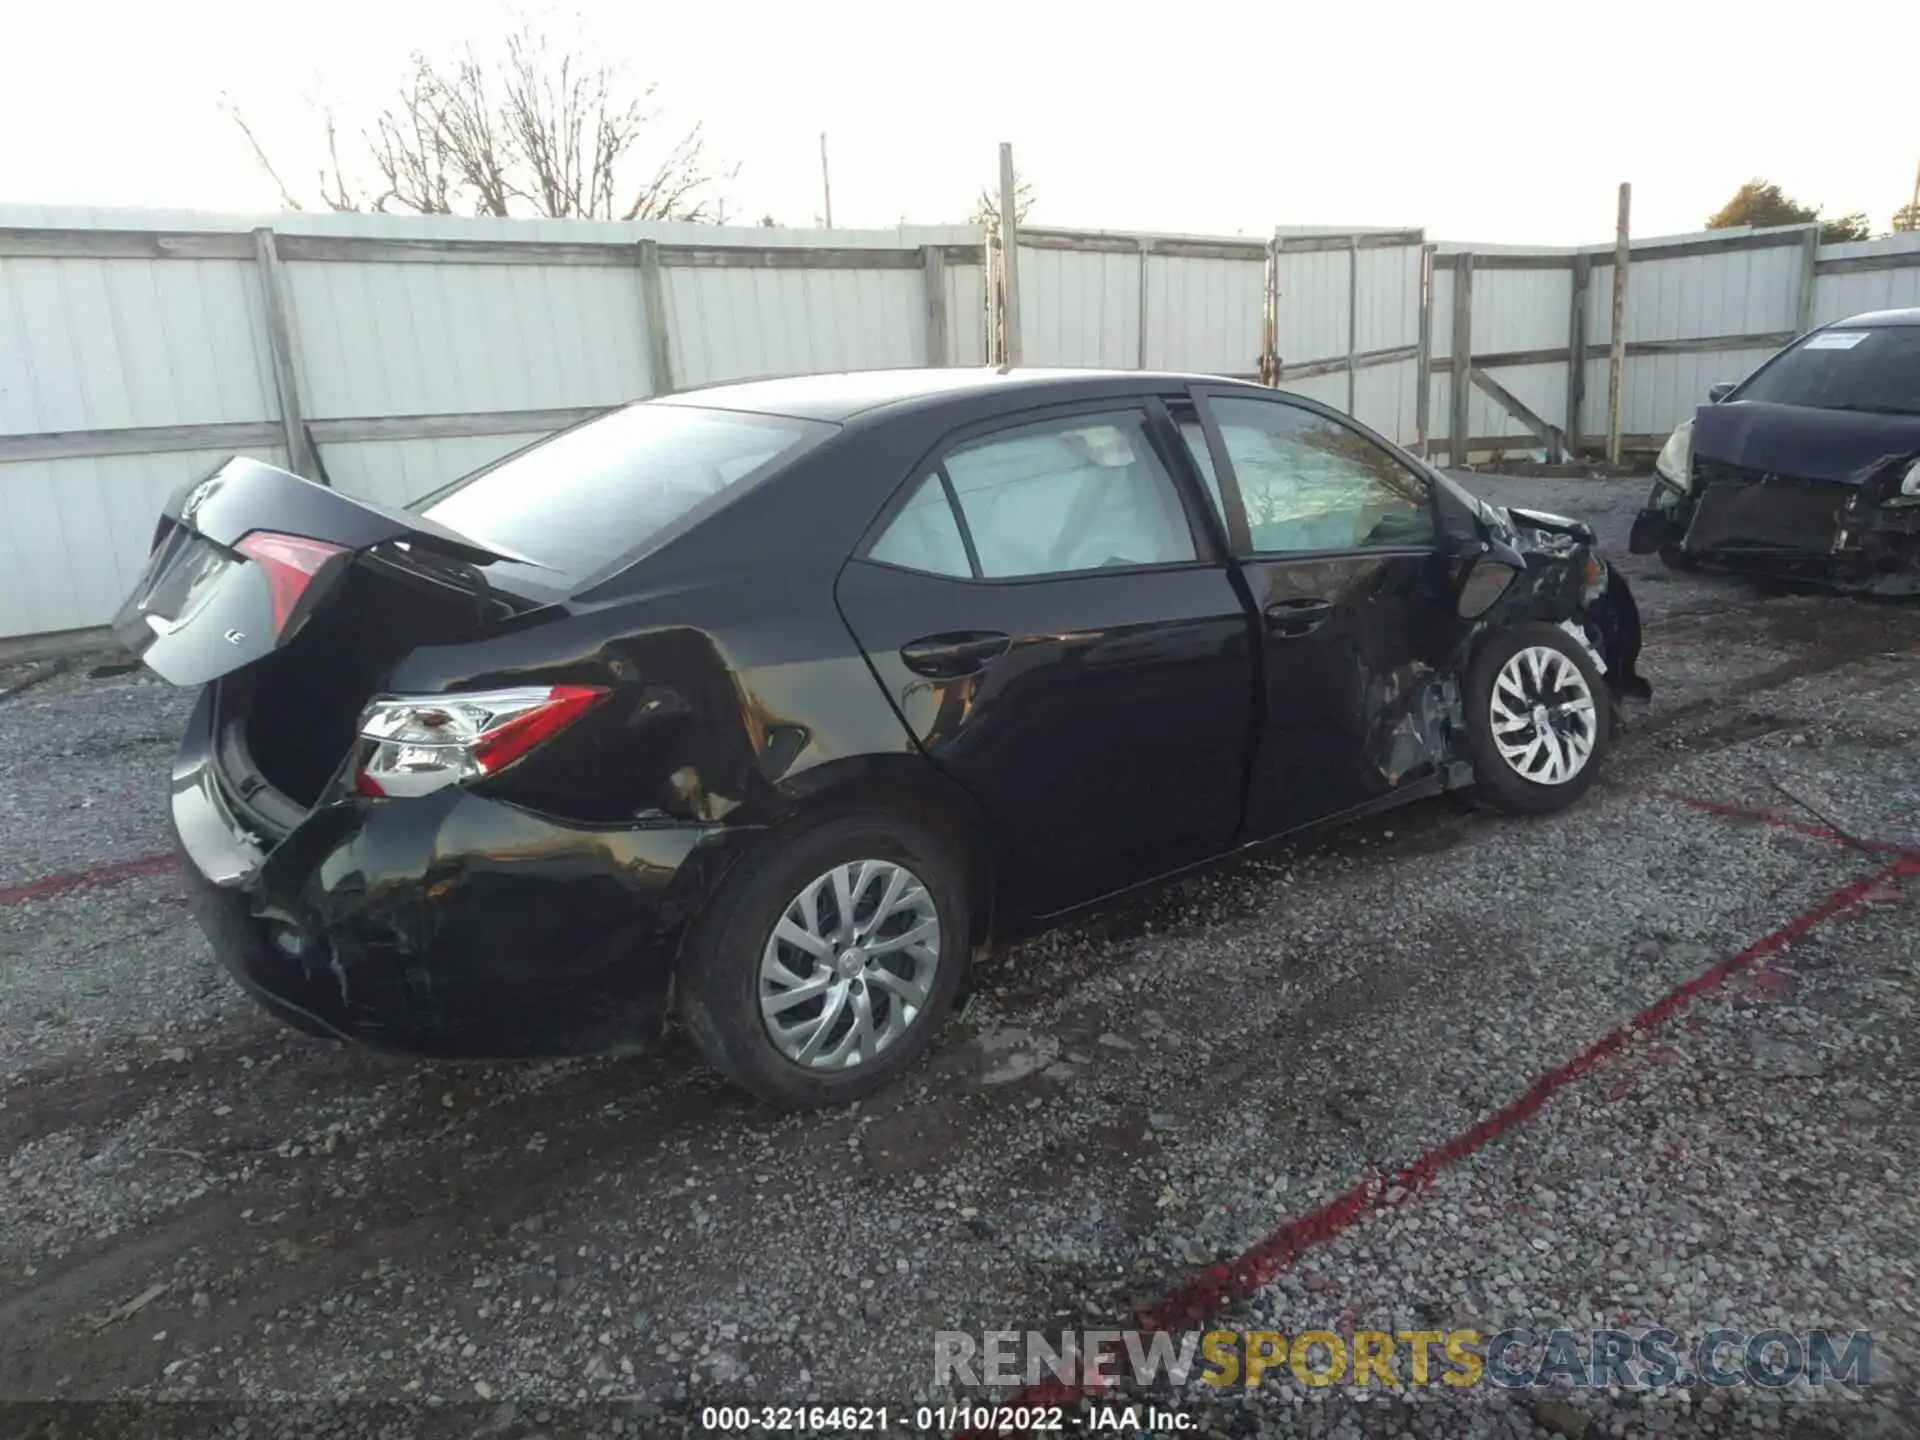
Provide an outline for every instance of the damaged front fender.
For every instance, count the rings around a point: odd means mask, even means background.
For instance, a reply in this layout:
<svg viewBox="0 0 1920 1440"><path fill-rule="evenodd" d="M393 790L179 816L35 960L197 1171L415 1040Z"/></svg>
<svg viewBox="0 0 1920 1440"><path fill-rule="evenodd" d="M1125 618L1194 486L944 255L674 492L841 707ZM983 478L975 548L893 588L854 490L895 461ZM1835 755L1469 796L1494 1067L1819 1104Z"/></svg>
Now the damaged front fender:
<svg viewBox="0 0 1920 1440"><path fill-rule="evenodd" d="M1582 617L1591 637L1597 632L1596 648L1606 663L1606 677L1617 698L1651 699L1651 685L1636 669L1643 643L1642 621L1635 598L1625 575L1601 559L1593 557L1601 569L1601 590L1587 603Z"/></svg>
<svg viewBox="0 0 1920 1440"><path fill-rule="evenodd" d="M1475 647L1489 630L1538 618L1561 626L1585 642L1617 703L1623 699L1650 699L1651 685L1637 670L1643 639L1640 611L1627 578L1600 554L1594 530L1582 521L1539 511L1514 507L1498 511L1490 530L1494 540L1512 547L1525 557L1528 572L1489 611L1471 639Z"/></svg>

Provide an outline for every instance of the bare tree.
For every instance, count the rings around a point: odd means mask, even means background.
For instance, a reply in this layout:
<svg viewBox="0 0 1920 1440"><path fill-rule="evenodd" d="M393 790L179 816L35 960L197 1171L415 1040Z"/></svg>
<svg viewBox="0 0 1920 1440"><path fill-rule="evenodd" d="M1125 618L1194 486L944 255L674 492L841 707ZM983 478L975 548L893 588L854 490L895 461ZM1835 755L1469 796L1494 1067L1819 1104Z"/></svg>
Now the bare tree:
<svg viewBox="0 0 1920 1440"><path fill-rule="evenodd" d="M322 204L335 211L356 211L380 206L363 204L347 185L339 158L337 126L331 111L321 110L327 163L321 167L316 177L316 192ZM257 163L274 183L283 206L296 213L306 208L285 181L266 153L253 129L231 98L223 95L219 103L220 108L241 131Z"/></svg>
<svg viewBox="0 0 1920 1440"><path fill-rule="evenodd" d="M394 100L359 132L363 153L351 169L341 162L336 121L330 109L322 112L327 157L318 177L318 199L331 209L622 219L718 220L725 210L714 191L737 171L711 165L698 124L662 148L654 143L661 121L652 84L636 87L612 66L588 57L583 49L557 46L525 22L489 55L468 47L450 58L416 54ZM229 100L222 103L288 206L303 208L238 108Z"/></svg>
<svg viewBox="0 0 1920 1440"><path fill-rule="evenodd" d="M218 106L238 127L252 152L257 163L273 182L279 194L282 205L293 211L301 211L305 208L291 191L266 154L252 128L231 98L223 95ZM330 143L334 128L329 114L326 127ZM323 191L325 186L325 175L323 171L321 181Z"/></svg>
<svg viewBox="0 0 1920 1440"><path fill-rule="evenodd" d="M997 187L981 187L969 223L997 232L999 222L1000 196ZM1035 197L1031 182L1020 177L1016 171L1014 191L1015 226L1025 223Z"/></svg>

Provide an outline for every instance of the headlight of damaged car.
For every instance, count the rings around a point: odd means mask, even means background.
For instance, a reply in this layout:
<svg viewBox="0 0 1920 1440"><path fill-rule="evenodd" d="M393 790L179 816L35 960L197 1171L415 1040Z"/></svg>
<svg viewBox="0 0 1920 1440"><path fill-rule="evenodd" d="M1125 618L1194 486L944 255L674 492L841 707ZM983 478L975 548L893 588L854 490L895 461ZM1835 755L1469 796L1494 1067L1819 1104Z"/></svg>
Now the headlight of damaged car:
<svg viewBox="0 0 1920 1440"><path fill-rule="evenodd" d="M1916 460L1906 468L1900 484L1897 497L1893 498L1893 503L1907 504L1920 503L1920 460Z"/></svg>
<svg viewBox="0 0 1920 1440"><path fill-rule="evenodd" d="M1690 419L1681 423L1672 433L1661 449L1655 463L1655 472L1670 485L1682 491L1690 489L1690 456L1693 421Z"/></svg>

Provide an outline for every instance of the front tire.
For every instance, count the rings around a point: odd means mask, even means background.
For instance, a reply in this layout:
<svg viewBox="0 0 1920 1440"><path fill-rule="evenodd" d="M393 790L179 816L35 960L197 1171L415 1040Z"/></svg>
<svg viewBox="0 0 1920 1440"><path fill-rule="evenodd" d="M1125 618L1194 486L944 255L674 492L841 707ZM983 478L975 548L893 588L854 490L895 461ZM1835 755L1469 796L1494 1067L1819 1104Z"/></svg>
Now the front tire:
<svg viewBox="0 0 1920 1440"><path fill-rule="evenodd" d="M1465 693L1469 719L1469 744L1475 770L1474 799L1490 809L1509 814L1547 814L1566 808L1584 794L1596 777L1611 743L1611 699L1601 675L1583 646L1563 629L1545 623L1529 623L1494 635L1483 646L1468 671Z"/></svg>
<svg viewBox="0 0 1920 1440"><path fill-rule="evenodd" d="M735 872L711 902L689 945L680 973L680 1009L689 1034L711 1065L726 1078L768 1103L795 1109L847 1104L884 1088L919 1057L950 1011L970 955L968 892L963 871L946 844L916 823L870 812L831 820L791 837L774 837Z"/></svg>

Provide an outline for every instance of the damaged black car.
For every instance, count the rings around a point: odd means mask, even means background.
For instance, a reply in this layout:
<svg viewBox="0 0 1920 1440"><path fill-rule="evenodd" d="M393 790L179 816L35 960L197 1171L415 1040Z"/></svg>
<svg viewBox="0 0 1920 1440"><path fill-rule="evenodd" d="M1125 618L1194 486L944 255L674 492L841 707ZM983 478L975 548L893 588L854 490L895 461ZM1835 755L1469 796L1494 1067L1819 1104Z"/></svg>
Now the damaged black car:
<svg viewBox="0 0 1920 1440"><path fill-rule="evenodd" d="M1652 495L1633 526L1630 548L1636 553L1657 553L1669 566L1738 569L1855 592L1894 596L1920 595L1920 308L1858 315L1807 334L1737 385L1715 386L1709 403L1676 430L1659 455Z"/></svg>
<svg viewBox="0 0 1920 1440"><path fill-rule="evenodd" d="M172 777L171 808L193 907L219 958L266 1009L302 1030L408 1052L476 1056L582 1053L648 1042L675 1017L720 1073L780 1105L832 1104L870 1093L914 1060L955 1004L981 949L1153 881L1269 841L1453 789L1506 813L1550 813L1584 793L1605 760L1624 697L1645 695L1634 597L1577 521L1487 505L1367 429L1313 402L1230 381L1150 374L924 371L821 376L718 387L622 407L517 453L400 510L378 506L244 458L172 498L116 632L162 678L200 691Z"/></svg>

